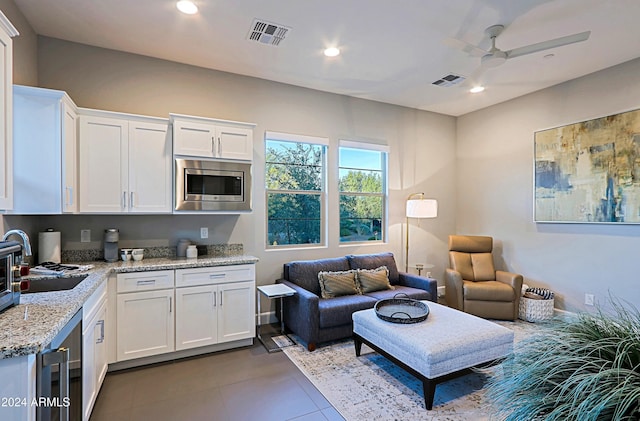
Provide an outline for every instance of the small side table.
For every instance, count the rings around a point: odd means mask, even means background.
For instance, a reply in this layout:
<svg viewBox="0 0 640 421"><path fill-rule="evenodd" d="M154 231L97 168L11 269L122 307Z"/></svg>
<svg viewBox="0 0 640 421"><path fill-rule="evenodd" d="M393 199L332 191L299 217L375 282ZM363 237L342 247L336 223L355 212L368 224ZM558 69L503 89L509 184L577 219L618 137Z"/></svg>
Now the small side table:
<svg viewBox="0 0 640 421"><path fill-rule="evenodd" d="M267 297L269 299L280 299L280 333L286 337L290 342L294 343L285 332L283 314L283 298L297 294L295 290L283 284L272 284L268 285L258 286L256 294L258 315L258 319L259 321L257 329L257 336L260 341L265 347L269 353L273 352L282 351L281 347L271 340L270 342L276 346L270 346L263 338L261 334L261 325L260 321L261 313L260 293Z"/></svg>

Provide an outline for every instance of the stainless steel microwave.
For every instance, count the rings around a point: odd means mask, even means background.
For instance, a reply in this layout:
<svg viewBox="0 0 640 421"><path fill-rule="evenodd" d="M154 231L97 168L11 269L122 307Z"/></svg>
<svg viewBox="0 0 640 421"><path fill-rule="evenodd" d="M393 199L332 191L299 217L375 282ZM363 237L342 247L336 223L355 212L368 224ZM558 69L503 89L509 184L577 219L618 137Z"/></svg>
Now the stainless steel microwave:
<svg viewBox="0 0 640 421"><path fill-rule="evenodd" d="M175 175L175 211L251 211L251 162L239 162L208 160L197 160L175 159L176 170Z"/></svg>

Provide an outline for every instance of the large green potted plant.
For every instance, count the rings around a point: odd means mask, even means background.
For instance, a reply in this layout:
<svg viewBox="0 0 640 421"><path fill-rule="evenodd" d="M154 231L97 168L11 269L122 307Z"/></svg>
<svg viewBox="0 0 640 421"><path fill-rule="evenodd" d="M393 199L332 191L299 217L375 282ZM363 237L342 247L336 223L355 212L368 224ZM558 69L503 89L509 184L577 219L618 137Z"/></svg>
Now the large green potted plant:
<svg viewBox="0 0 640 421"><path fill-rule="evenodd" d="M574 318L552 323L538 334L527 338L517 344L515 352L503 363L504 370L498 370L488 383L488 396L494 403L500 419L519 421L524 420L640 420L640 313L633 307L611 299L611 311L607 312L600 310L592 314L581 314Z"/></svg>

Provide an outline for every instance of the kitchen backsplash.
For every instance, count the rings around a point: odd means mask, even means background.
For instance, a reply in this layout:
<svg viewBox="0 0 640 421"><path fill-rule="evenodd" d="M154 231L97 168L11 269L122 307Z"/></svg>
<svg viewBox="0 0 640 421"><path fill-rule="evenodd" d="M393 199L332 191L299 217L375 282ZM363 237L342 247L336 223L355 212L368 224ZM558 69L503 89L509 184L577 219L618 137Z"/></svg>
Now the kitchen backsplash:
<svg viewBox="0 0 640 421"><path fill-rule="evenodd" d="M101 260L105 257L103 249L82 249L80 250L61 250L61 261L66 263L77 262L87 262ZM242 255L244 251L243 244L215 244L206 246L208 256L217 257L224 257L238 255ZM144 247L144 258L159 258L176 257L176 247Z"/></svg>

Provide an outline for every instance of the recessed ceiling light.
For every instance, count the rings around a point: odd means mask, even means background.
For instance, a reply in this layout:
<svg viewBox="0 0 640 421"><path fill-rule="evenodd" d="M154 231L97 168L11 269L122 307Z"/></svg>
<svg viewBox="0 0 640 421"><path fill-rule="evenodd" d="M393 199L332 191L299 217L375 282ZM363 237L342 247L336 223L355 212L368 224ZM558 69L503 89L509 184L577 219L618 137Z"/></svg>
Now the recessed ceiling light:
<svg viewBox="0 0 640 421"><path fill-rule="evenodd" d="M195 3L189 0L181 0L176 3L176 8L183 13L188 14L190 15L195 14L198 12L198 8Z"/></svg>
<svg viewBox="0 0 640 421"><path fill-rule="evenodd" d="M485 89L485 87L481 86L475 86L469 90L469 92L474 93L479 93L484 91Z"/></svg>
<svg viewBox="0 0 640 421"><path fill-rule="evenodd" d="M326 48L324 51L324 55L328 57L335 57L339 55L340 54L340 50L338 48L334 47L329 47L331 48Z"/></svg>

